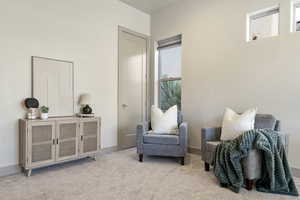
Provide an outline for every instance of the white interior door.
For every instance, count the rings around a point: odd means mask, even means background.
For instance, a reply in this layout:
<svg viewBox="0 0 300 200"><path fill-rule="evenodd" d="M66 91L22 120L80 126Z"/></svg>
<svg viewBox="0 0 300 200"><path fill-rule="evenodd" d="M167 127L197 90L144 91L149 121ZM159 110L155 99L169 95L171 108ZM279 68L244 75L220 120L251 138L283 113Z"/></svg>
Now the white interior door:
<svg viewBox="0 0 300 200"><path fill-rule="evenodd" d="M119 35L119 99L118 104L119 122L119 129L118 144L119 148L130 148L136 146L136 127L139 122L145 120L146 112L146 83L147 47L147 41L146 39L124 31L120 31Z"/></svg>

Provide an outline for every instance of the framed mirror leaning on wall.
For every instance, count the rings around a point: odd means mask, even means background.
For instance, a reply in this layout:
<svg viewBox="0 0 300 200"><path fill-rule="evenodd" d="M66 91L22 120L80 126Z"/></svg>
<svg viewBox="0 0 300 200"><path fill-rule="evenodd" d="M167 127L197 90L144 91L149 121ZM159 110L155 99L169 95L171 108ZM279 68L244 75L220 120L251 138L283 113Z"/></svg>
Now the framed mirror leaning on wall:
<svg viewBox="0 0 300 200"><path fill-rule="evenodd" d="M33 56L32 59L32 96L39 100L41 106L45 106L49 107L49 117L68 116L73 116L75 112L74 109L74 63L70 61L59 60L57 59L48 58Z"/></svg>

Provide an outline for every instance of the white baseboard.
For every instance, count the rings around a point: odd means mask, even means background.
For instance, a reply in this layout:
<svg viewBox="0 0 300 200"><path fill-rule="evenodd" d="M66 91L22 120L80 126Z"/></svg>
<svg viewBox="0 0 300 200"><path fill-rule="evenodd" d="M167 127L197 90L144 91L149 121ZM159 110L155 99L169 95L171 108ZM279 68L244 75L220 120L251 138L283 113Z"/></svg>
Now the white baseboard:
<svg viewBox="0 0 300 200"><path fill-rule="evenodd" d="M98 155L103 155L118 151L118 147L116 146L112 146L114 147L109 147L101 149L101 150Z"/></svg>
<svg viewBox="0 0 300 200"><path fill-rule="evenodd" d="M19 165L9 165L11 166L1 167L0 170L0 177L12 175L16 174L21 172L21 167L20 169Z"/></svg>
<svg viewBox="0 0 300 200"><path fill-rule="evenodd" d="M21 169L19 165L9 165L11 166L0 167L0 177L8 176L13 175L20 173L21 173ZM100 151L99 154L100 155L108 154L114 152L118 151L118 148L116 147L107 147L109 148L105 148Z"/></svg>

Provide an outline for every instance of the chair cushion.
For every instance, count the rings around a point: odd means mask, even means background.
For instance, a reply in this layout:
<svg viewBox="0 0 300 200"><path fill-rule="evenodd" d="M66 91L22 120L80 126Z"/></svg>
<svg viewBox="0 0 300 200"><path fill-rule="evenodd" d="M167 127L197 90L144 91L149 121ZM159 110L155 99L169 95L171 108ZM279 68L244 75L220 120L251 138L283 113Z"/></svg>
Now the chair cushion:
<svg viewBox="0 0 300 200"><path fill-rule="evenodd" d="M211 152L215 152L217 145L221 143L221 141L210 141L206 143L206 150Z"/></svg>
<svg viewBox="0 0 300 200"><path fill-rule="evenodd" d="M266 114L257 114L255 118L255 129L270 129L275 130L276 122L276 120L274 116Z"/></svg>
<svg viewBox="0 0 300 200"><path fill-rule="evenodd" d="M205 158L205 162L210 163L208 164L213 164L214 159L214 155L216 150L217 145L221 143L221 141L210 141L205 143L206 147L205 145L206 152L205 150L205 155L203 155Z"/></svg>
<svg viewBox="0 0 300 200"><path fill-rule="evenodd" d="M165 135L159 134L161 135L155 134L148 134L144 135L144 143L149 144L154 144L171 145L178 145L179 143L179 136L175 135Z"/></svg>

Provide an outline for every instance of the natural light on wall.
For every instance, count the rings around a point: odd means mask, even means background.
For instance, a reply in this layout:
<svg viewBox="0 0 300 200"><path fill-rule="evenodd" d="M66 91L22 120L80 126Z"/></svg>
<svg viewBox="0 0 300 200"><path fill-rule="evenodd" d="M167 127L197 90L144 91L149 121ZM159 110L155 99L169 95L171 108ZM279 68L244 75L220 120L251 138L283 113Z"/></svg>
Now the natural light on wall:
<svg viewBox="0 0 300 200"><path fill-rule="evenodd" d="M299 32L300 30L300 1L295 1L291 2L291 32Z"/></svg>
<svg viewBox="0 0 300 200"><path fill-rule="evenodd" d="M279 6L274 6L276 7L273 7L257 11L253 13L248 14L247 17L247 41L259 40L265 38L277 36L279 35L279 27L280 13Z"/></svg>

